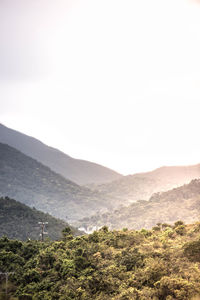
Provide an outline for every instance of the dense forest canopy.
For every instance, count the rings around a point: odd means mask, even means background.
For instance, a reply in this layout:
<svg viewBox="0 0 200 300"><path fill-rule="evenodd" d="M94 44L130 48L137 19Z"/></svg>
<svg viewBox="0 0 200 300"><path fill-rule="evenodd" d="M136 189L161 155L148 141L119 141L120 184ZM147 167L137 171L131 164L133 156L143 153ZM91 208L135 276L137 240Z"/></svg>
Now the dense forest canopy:
<svg viewBox="0 0 200 300"><path fill-rule="evenodd" d="M151 230L129 231L125 228L121 231L110 231L104 226L101 230L93 232L92 234L79 237L73 237L68 227L63 232L63 238L59 241L54 242L48 241L44 243L36 241L25 241L9 240L5 237L0 239L0 268L2 272L15 272L9 276L8 293L14 299L53 300L126 300L147 300L151 299L158 300L180 300L199 299L200 295L200 241L199 237L200 231L200 222L190 225L185 225L182 221L178 221L172 226L165 224L159 224ZM1 294L5 292L5 278L1 276L0 288Z"/></svg>

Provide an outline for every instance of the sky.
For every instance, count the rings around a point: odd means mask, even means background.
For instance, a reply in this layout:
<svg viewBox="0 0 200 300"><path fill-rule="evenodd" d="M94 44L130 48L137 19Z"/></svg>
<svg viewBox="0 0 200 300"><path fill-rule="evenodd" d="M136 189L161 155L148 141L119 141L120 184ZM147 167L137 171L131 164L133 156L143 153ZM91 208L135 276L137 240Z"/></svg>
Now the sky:
<svg viewBox="0 0 200 300"><path fill-rule="evenodd" d="M200 163L200 141L199 137L200 119L200 1L189 0L30 0L0 0L0 122L9 127L35 137L49 145L59 149L71 156L99 163L126 175L150 170L165 165L186 165Z"/></svg>

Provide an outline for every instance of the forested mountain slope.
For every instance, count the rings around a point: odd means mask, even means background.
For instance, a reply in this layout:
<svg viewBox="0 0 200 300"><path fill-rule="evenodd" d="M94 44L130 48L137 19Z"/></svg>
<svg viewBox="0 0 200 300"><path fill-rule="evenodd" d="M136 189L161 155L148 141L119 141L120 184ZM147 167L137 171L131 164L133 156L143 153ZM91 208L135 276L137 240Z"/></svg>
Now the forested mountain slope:
<svg viewBox="0 0 200 300"><path fill-rule="evenodd" d="M1 124L0 125L0 143L8 144L12 147L17 149L23 153L37 160L43 164L51 168L55 172L60 174L66 178L75 182L79 184L96 183L98 184L106 182L112 181L121 177L122 175L108 168L102 166L98 164L83 160L73 158L58 150L48 146L36 139L9 128Z"/></svg>
<svg viewBox="0 0 200 300"><path fill-rule="evenodd" d="M12 239L17 239L21 240L34 239L38 240L42 238L38 235L40 234L40 227L37 222L49 222L45 229L48 233L47 237L54 240L61 238L61 233L63 229L69 226L66 222L55 218L50 215L29 207L15 200L5 197L6 198L0 197L0 237L6 236ZM72 229L75 234L78 234L78 230Z"/></svg>
<svg viewBox="0 0 200 300"><path fill-rule="evenodd" d="M99 215L99 214L87 219L82 220L81 225L86 228L95 226L99 227L105 225L109 226L109 228L120 228L127 227L133 229L150 228L160 222L163 223L171 223L178 219L180 219L188 223L192 222L199 219L200 215L200 179L194 179L190 183L163 193L156 193L147 201L142 200L134 203L126 207L120 208L120 209Z"/></svg>
<svg viewBox="0 0 200 300"><path fill-rule="evenodd" d="M8 196L17 200L27 205L49 213L57 217L62 218L68 221L76 220L86 216L89 216L102 209L110 208L111 206L110 202L99 193L91 191L89 189L80 186L66 179L60 175L54 172L49 168L45 166L15 149L7 145L0 143L0 196Z"/></svg>

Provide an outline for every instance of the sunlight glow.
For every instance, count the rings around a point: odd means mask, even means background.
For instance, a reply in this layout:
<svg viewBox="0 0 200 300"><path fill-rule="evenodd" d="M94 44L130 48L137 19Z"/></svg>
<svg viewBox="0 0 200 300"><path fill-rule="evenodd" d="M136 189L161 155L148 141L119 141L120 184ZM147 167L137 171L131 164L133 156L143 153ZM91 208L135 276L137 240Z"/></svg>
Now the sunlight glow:
<svg viewBox="0 0 200 300"><path fill-rule="evenodd" d="M199 163L200 146L198 129L200 128L200 61L199 57L200 49L200 6L197 1L177 0L143 0L139 1L127 0L45 1L20 1L16 9L11 9L15 1L11 0L0 5L0 29L0 42L3 46L0 51L0 85L1 123L33 136L52 146L60 149L71 156L97 162L107 166L125 174L148 170L164 165L190 164Z"/></svg>

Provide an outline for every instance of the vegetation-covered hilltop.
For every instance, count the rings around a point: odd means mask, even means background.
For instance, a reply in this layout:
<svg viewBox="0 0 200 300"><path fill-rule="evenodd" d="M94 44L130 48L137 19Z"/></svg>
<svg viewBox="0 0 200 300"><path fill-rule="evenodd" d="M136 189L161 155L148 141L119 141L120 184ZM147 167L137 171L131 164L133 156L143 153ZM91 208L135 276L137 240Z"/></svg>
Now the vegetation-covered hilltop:
<svg viewBox="0 0 200 300"><path fill-rule="evenodd" d="M55 218L50 215L29 207L21 203L7 197L3 198L0 198L0 237L4 236L4 235L12 239L26 240L29 239L36 239L36 240L40 239L40 228L37 222L49 222L45 229L48 233L47 237L53 240L59 239L61 236L61 232L68 224L61 220ZM73 229L74 234L79 232L77 230Z"/></svg>
<svg viewBox="0 0 200 300"><path fill-rule="evenodd" d="M59 300L161 300L180 300L199 299L200 295L200 222L190 225L184 225L182 221L178 221L172 226L165 224L160 224L151 230L129 231L109 231L105 226L99 231L89 235L73 238L69 229L65 231L62 241L44 243L33 241L21 242L4 238L0 239L0 268L2 272L16 272L9 276L8 293L14 297L10 299ZM1 276L0 293L4 300L5 278Z"/></svg>
<svg viewBox="0 0 200 300"><path fill-rule="evenodd" d="M200 179L194 179L190 183L166 192L153 194L149 201L138 201L126 207L122 207L117 210L102 214L97 214L91 218L84 218L81 222L81 226L85 227L85 229L96 226L99 227L106 225L110 228L119 229L125 227L132 229L150 228L160 222L167 222L172 223L179 219L183 220L188 223L191 223L199 219L200 215Z"/></svg>

